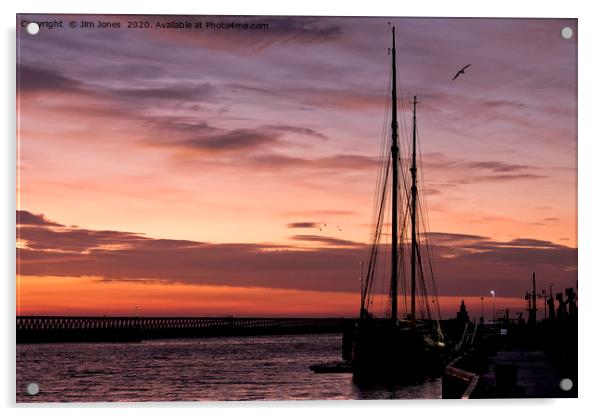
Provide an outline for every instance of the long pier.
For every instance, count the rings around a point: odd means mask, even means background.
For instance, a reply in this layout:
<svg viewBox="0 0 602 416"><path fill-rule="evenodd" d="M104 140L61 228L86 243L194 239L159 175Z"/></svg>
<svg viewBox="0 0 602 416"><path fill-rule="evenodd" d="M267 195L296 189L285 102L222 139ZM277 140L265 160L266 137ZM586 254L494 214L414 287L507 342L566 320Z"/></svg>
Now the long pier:
<svg viewBox="0 0 602 416"><path fill-rule="evenodd" d="M354 320L342 318L272 318L250 317L92 317L52 316L16 316L16 343L86 342L134 342L146 339L207 337L214 336L237 336L327 333L342 333L345 323Z"/></svg>

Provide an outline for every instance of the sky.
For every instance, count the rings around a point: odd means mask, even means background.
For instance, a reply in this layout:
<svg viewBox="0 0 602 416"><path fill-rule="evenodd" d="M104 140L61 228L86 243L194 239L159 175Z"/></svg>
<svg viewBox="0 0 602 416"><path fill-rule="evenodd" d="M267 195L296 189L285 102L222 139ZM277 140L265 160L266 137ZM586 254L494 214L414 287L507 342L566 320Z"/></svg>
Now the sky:
<svg viewBox="0 0 602 416"><path fill-rule="evenodd" d="M482 296L491 310L495 289L497 306L521 310L534 271L542 288L554 284L554 291L575 286L577 278L577 130L577 25L574 19L509 19L113 16L19 16L28 21L63 20L65 28L42 29L35 37L18 30L17 49L18 158L17 209L17 314L132 314L136 304L145 315L352 316L359 310L359 276L368 251L373 204L390 73L390 32L387 21L396 26L402 137L408 138L410 97L417 94L421 158L419 185L427 198L434 267L444 316L452 315L464 298L471 314L480 314ZM268 29L154 29L156 23L173 21L267 23ZM119 22L121 29L68 28L67 21ZM150 29L127 29L128 22L149 22ZM561 28L572 27L576 36L564 40ZM451 81L458 68L471 63L465 74Z"/></svg>

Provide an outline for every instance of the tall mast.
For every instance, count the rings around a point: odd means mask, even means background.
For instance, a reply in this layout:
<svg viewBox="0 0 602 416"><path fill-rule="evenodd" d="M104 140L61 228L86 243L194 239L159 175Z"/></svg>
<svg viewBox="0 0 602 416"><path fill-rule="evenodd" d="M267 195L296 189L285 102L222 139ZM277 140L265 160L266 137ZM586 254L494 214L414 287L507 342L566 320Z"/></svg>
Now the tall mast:
<svg viewBox="0 0 602 416"><path fill-rule="evenodd" d="M416 107L417 101L415 95L413 98L413 135L412 158L412 165L410 169L412 178L411 195L411 275L411 312L410 319L414 322L416 315L416 256L417 252L416 229L416 210L417 188L417 177L416 154Z"/></svg>
<svg viewBox="0 0 602 416"><path fill-rule="evenodd" d="M392 166L392 222L391 267L391 286L390 290L391 302L391 318L394 324L397 322L398 264L398 169L398 161L399 157L398 138L397 106L396 75L396 60L395 37L395 27L392 27L392 120L391 124L392 134L392 144L391 148Z"/></svg>

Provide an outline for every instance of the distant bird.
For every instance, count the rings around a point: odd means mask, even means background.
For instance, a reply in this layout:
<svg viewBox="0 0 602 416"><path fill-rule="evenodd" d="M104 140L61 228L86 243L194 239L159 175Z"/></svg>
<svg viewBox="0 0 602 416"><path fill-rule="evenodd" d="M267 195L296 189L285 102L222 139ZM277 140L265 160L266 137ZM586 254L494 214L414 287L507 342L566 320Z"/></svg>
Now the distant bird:
<svg viewBox="0 0 602 416"><path fill-rule="evenodd" d="M452 81L456 79L461 74L465 74L465 69L467 69L472 64L468 64L458 71L454 77L453 77Z"/></svg>
<svg viewBox="0 0 602 416"><path fill-rule="evenodd" d="M338 231L342 231L341 227L337 225L337 227Z"/></svg>

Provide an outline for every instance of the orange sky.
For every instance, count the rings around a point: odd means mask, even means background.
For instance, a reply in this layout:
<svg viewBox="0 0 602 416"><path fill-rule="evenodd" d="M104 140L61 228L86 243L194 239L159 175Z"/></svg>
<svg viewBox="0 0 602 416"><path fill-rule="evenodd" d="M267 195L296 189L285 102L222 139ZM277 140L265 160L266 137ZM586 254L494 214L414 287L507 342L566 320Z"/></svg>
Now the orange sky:
<svg viewBox="0 0 602 416"><path fill-rule="evenodd" d="M389 65L387 19L287 18L264 18L273 28L265 32L206 32L202 37L186 32L44 30L34 38L18 32L18 209L32 215L19 231L19 313L127 314L137 302L150 314L323 315L353 314L358 305L354 293L370 234L377 161L386 102ZM403 142L409 139L408 95L418 93L422 101L418 108L421 160L419 185L428 198L428 218L435 245L435 267L447 314L456 310L460 297L478 299L495 287L512 307L521 308L531 272L537 271L542 286L573 287L576 280L576 41L560 37L560 29L575 20L499 19L393 19L397 26ZM456 68L470 62L468 73L451 83Z"/></svg>
<svg viewBox="0 0 602 416"><path fill-rule="evenodd" d="M100 310L106 316L133 316L138 310L139 316L228 316L235 310L238 316L289 316L293 315L334 317L339 316L352 317L358 314L359 294L347 293L273 289L254 287L241 288L222 286L193 286L181 284L143 284L128 282L103 282L98 277L72 278L47 276L43 277L22 277L19 281L17 315L98 315ZM459 308L460 301L464 300L471 319L478 319L481 315L481 297L457 297L441 296L439 300L443 319L454 317ZM524 309L525 301L514 298L496 297L496 310L511 309L511 318L516 318L516 312ZM486 320L493 316L493 298L489 296L483 299L483 309Z"/></svg>

